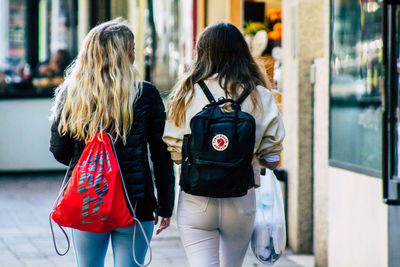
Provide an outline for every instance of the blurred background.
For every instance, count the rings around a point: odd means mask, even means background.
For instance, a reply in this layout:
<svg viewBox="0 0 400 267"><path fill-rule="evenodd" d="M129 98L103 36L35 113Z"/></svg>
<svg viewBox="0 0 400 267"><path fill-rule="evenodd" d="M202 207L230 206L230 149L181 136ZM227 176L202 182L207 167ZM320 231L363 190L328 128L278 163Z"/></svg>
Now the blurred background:
<svg viewBox="0 0 400 267"><path fill-rule="evenodd" d="M65 170L48 151L50 132L50 108L55 87L63 80L63 71L76 55L84 37L91 27L119 16L127 19L135 33L136 51L136 62L143 78L154 83L165 98L179 78L191 64L197 35L209 24L228 20L243 32L253 54L264 68L271 83L271 87L284 119L287 134L278 174L284 191L287 221L288 247L296 254L314 254L314 266L400 266L400 185L399 135L400 45L400 0L140 0L0 0L0 178L16 174L30 175Z"/></svg>

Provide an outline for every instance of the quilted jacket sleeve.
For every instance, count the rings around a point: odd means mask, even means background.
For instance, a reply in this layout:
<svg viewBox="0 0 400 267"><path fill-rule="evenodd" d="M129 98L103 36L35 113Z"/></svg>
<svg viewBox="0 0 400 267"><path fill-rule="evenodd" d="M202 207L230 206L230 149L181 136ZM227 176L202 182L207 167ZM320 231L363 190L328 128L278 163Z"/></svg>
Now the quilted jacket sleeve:
<svg viewBox="0 0 400 267"><path fill-rule="evenodd" d="M69 136L65 135L64 136L60 135L57 129L59 120L55 120L52 124L51 129L50 147L50 151L51 151L56 160L63 164L68 166L71 160L73 153L73 142L71 138Z"/></svg>
<svg viewBox="0 0 400 267"><path fill-rule="evenodd" d="M159 216L166 217L171 217L174 203L174 194L175 180L172 161L166 145L162 139L166 117L163 102L157 89L153 86L153 97L151 113L150 126L149 146L154 172L158 203L155 211Z"/></svg>

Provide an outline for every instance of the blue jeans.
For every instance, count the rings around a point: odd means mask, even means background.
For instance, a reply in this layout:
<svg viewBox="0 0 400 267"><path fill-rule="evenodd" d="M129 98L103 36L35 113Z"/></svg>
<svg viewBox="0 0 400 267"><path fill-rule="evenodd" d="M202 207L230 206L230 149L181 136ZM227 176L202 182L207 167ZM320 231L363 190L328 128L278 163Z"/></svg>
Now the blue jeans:
<svg viewBox="0 0 400 267"><path fill-rule="evenodd" d="M94 233L72 229L72 239L74 246L75 256L78 267L97 267L104 266L105 258L110 238L112 244L114 264L115 267L133 267L137 266L133 258L133 249L132 245L133 237L133 231L134 227L128 227L124 228L120 228L108 233ZM142 232L139 226L136 226L135 245L135 256L137 261L142 264L144 263L146 253L148 248ZM154 221L144 221L142 224L149 242L150 241L154 230Z"/></svg>

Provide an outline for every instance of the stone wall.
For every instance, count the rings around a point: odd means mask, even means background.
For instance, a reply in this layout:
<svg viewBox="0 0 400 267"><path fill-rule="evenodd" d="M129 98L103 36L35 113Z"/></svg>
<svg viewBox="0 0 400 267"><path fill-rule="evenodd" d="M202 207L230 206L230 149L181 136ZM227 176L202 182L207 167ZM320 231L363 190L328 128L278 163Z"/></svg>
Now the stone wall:
<svg viewBox="0 0 400 267"><path fill-rule="evenodd" d="M308 0L295 1L291 0L283 0L283 67L283 114L287 135L284 145L283 166L288 172L289 189L288 218L288 224L289 246L297 253L312 253L313 249L313 165L312 161L313 139L313 89L310 82L310 66L315 58L323 57L324 49L324 12L321 12L328 1Z"/></svg>

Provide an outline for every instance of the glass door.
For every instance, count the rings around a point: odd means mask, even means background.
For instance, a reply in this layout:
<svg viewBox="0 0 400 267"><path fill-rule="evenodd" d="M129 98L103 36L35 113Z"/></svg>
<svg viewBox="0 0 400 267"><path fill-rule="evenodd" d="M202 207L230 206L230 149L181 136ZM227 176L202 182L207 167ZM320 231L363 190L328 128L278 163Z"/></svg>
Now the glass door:
<svg viewBox="0 0 400 267"><path fill-rule="evenodd" d="M385 77L384 81L385 85L383 113L383 151L383 197L386 204L393 205L400 205L400 1L398 0L385 0L384 17L384 30L383 34L384 44L384 59Z"/></svg>

